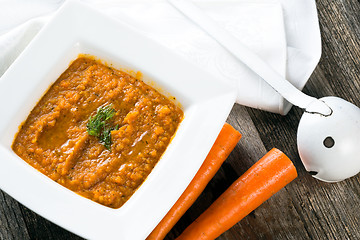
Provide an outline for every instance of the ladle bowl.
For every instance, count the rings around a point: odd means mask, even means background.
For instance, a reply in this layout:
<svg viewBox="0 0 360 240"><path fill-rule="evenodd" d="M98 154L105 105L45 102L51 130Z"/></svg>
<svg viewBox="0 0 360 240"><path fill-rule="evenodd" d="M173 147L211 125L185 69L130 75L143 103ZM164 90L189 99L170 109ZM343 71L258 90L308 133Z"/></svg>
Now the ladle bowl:
<svg viewBox="0 0 360 240"><path fill-rule="evenodd" d="M311 104L306 110L300 120L298 128L297 139L298 149L300 157L307 171L316 178L328 182L335 182L340 181L355 175L360 172L360 108L349 102L337 97L326 97L319 99L327 104L332 111L330 115L326 116L315 113L311 113Z"/></svg>

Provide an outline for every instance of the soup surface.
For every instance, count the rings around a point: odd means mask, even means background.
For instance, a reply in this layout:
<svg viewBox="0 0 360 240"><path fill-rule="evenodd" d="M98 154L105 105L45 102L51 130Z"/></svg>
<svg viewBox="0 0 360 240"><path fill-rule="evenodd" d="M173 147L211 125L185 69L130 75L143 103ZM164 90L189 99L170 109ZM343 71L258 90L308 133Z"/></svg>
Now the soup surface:
<svg viewBox="0 0 360 240"><path fill-rule="evenodd" d="M153 88L126 73L107 66L91 58L85 57L78 57L50 88L31 112L16 136L12 146L13 150L23 159L32 166L58 183L87 198L109 207L118 208L126 202L143 182L156 164L169 144L177 129L183 117L183 111L172 102ZM106 120L96 117L105 109L111 109L112 114ZM93 123L102 131L98 136L91 134Z"/></svg>

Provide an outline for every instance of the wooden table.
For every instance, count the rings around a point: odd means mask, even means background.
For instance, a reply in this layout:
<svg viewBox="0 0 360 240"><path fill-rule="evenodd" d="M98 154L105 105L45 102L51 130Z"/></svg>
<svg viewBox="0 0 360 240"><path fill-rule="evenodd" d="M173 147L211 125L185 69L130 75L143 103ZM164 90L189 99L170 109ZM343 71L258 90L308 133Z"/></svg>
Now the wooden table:
<svg viewBox="0 0 360 240"><path fill-rule="evenodd" d="M243 137L227 160L199 198L168 235L167 239L173 239L217 198L231 183L241 175L254 163L273 147L277 147L287 154L293 161L299 173L298 178L221 236L218 239L330 239L360 239L360 175L339 183L328 184L313 179L305 170L298 155L296 143L297 126L302 113L301 109L293 108L286 117L248 108L239 105L235 105L228 119L229 123L242 133ZM360 0L317 0L322 37L323 53L320 62L305 88L304 92L317 97L332 95L340 96L360 107ZM46 220L20 204L5 193L0 191L0 239L82 239L77 236L65 230Z"/></svg>

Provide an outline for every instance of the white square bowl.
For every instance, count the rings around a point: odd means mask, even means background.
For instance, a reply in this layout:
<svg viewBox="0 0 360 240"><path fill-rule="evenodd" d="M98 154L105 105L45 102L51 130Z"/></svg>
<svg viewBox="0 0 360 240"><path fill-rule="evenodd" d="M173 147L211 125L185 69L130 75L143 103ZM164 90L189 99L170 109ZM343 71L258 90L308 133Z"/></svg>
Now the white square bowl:
<svg viewBox="0 0 360 240"><path fill-rule="evenodd" d="M0 188L29 208L51 221L83 237L91 239L144 239L152 230L177 200L190 182L205 158L222 127L234 103L236 94L235 90L190 64L164 47L146 38L124 24L106 17L85 5L71 0L65 4L56 15L41 31L6 72L0 80ZM37 171L16 155L11 148L12 143L19 127L42 96L80 53L93 55L117 68L124 68L142 72L145 76L143 80L159 89L162 93L174 96L180 102L184 112L184 118L173 140L158 163L145 181L130 199L120 209L111 209L83 197L69 190Z"/></svg>

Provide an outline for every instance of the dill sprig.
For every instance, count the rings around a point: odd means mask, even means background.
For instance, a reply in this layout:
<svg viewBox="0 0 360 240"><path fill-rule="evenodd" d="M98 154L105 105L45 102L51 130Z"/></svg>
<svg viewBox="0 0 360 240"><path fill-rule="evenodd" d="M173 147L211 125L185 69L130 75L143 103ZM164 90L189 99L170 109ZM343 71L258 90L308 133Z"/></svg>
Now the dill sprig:
<svg viewBox="0 0 360 240"><path fill-rule="evenodd" d="M116 112L112 104L108 104L110 105L99 107L95 116L90 116L87 125L87 131L89 135L97 137L102 144L109 150L110 150L111 144L112 143L111 136L111 131L116 130L118 130L118 125L114 126L110 126L112 125L108 121L114 116Z"/></svg>

